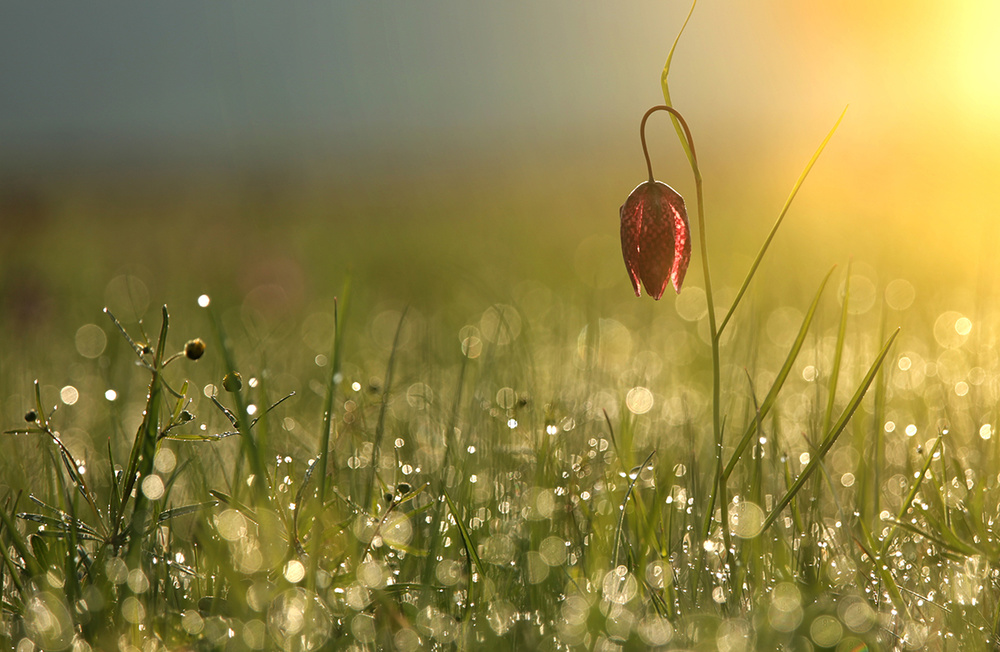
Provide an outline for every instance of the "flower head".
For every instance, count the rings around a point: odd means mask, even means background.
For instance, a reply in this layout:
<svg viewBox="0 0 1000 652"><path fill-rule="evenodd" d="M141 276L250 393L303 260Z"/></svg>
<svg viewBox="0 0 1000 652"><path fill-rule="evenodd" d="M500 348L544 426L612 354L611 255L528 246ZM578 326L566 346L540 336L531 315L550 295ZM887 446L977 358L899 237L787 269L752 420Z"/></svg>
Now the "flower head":
<svg viewBox="0 0 1000 652"><path fill-rule="evenodd" d="M649 295L658 300L663 294L669 280L679 294L690 259L691 245L689 223L683 198L669 186L661 182L651 180L642 183L634 189L620 209L622 250L625 262L636 296L641 296L640 283Z"/></svg>

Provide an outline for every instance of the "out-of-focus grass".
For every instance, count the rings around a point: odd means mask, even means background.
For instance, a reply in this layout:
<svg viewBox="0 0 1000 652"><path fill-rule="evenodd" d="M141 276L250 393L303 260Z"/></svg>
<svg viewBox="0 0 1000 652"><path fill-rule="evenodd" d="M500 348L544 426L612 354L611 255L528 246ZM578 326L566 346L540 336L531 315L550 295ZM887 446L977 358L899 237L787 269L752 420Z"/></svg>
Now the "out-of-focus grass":
<svg viewBox="0 0 1000 652"><path fill-rule="evenodd" d="M269 499L255 498L246 486L253 467L236 436L213 443L163 440L153 469L167 488L155 511L215 502L151 530L140 560L93 543L37 535L38 521L20 519L0 537L28 542L3 570L3 640L18 646L143 649L155 636L167 647L311 649L359 644L411 650L433 645L615 648L718 646L736 650L807 644L816 649L988 648L997 625L996 540L997 313L977 267L910 261L857 231L815 228L816 212L795 209L723 340L724 460L751 424L758 433L727 485L728 533L720 512L706 516L715 469L705 308L696 265L682 294L656 303L631 297L617 240L617 208L637 178L633 169L599 169L586 159L516 169L500 166L359 178L331 173L283 180L262 176L24 184L7 193L4 218L16 237L3 240L2 427L23 430L38 378L43 411L85 473L105 519L113 491L111 460L123 470L147 401L147 373L100 309L107 303L137 341L154 347L163 302L171 306L166 355L198 335L210 342L204 359L173 361L162 375L175 390L190 379L187 408L196 418L175 432L209 435L235 429L208 394L235 410L239 401L221 389L226 363L198 295L209 294L244 382L241 401L260 416L268 405L295 391L253 428L270 478ZM750 183L707 194L716 294L724 310L784 197L777 191L769 208ZM0 471L4 512L55 514L28 501L29 493L88 522L94 519L44 434L6 435ZM830 395L834 422L895 326L904 328L860 410L789 507L763 535L754 531L814 456L827 429ZM774 409L761 419L755 412L784 360L815 292L835 255L856 246L846 312L842 310L843 271L835 271ZM316 504L317 478L306 471L319 450L334 333L342 337L343 375L335 391L326 506ZM343 329L334 328L333 299L349 274L352 288ZM839 358L836 390L828 381ZM79 543L87 557L68 554Z"/></svg>

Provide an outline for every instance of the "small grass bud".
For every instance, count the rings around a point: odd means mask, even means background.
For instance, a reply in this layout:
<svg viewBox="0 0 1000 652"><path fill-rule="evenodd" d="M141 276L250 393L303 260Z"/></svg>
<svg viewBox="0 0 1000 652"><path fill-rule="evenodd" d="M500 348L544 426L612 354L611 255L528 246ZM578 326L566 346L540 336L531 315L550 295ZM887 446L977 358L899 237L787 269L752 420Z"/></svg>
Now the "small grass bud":
<svg viewBox="0 0 1000 652"><path fill-rule="evenodd" d="M236 392L242 389L242 379L240 374L236 371L226 374L223 380L223 388L228 392Z"/></svg>
<svg viewBox="0 0 1000 652"><path fill-rule="evenodd" d="M206 349L206 344L202 339L198 338L188 341L185 345L184 352L186 357L192 360L197 360L202 357Z"/></svg>

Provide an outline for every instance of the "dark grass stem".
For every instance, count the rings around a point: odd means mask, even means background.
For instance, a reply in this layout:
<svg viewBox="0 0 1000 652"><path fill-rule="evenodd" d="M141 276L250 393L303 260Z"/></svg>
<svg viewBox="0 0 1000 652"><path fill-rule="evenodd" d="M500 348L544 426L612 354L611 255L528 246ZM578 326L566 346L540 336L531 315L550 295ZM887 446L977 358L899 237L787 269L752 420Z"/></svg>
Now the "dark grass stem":
<svg viewBox="0 0 1000 652"><path fill-rule="evenodd" d="M363 507L367 509L374 509L373 496L377 496L376 486L379 482L378 470L380 446L384 431L389 399L389 394L392 386L393 374L401 333L408 309L407 305L402 312L396 330L391 351L388 359L376 429L374 437L371 462L372 466L372 473Z"/></svg>
<svg viewBox="0 0 1000 652"><path fill-rule="evenodd" d="M709 322L712 356L713 388L712 401L713 427L714 441L718 442L722 441L721 424L721 368L719 332L717 326L708 252L703 195L703 183L692 135L687 122L677 110L667 105L660 105L650 108L644 115L640 124L640 136L650 182L654 180L645 137L645 128L646 122L651 114L658 111L665 111L677 120L683 131L696 188L698 232Z"/></svg>

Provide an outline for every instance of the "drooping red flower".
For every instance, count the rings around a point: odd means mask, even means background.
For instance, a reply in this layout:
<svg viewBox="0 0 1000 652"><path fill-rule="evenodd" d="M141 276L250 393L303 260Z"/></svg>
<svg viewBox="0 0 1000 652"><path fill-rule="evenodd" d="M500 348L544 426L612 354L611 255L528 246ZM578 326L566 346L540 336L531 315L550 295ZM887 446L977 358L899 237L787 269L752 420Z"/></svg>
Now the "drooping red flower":
<svg viewBox="0 0 1000 652"><path fill-rule="evenodd" d="M634 189L620 209L621 225L621 240L624 259L636 296L641 296L640 282L650 296L657 300L661 298L669 280L679 294L690 261L691 245L689 223L683 198L669 186L659 181L650 180L642 183Z"/></svg>

